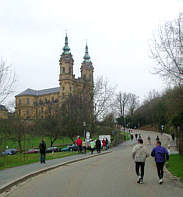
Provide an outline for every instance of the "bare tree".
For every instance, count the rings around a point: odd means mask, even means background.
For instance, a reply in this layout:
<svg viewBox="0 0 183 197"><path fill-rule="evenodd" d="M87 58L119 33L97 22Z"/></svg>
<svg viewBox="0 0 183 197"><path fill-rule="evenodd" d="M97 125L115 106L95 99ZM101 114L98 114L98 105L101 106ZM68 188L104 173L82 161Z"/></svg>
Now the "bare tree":
<svg viewBox="0 0 183 197"><path fill-rule="evenodd" d="M125 111L126 107L128 104L129 99L130 95L129 93L123 92L119 92L116 97L116 105L118 112L119 110L119 115L124 117L125 115Z"/></svg>
<svg viewBox="0 0 183 197"><path fill-rule="evenodd" d="M178 17L174 20L166 22L164 25L159 26L157 33L158 34L155 34L152 41L150 45L151 57L157 64L155 68L155 74L158 74L164 78L169 80L171 82L182 84L183 80L183 14L179 14L179 17Z"/></svg>
<svg viewBox="0 0 183 197"><path fill-rule="evenodd" d="M131 116L133 116L135 109L137 109L139 105L139 97L132 93L129 93L128 97L129 95L128 102L128 114Z"/></svg>
<svg viewBox="0 0 183 197"><path fill-rule="evenodd" d="M105 79L102 77L98 77L94 85L94 111L95 119L99 119L103 118L106 114L111 112L114 105L115 88L111 86L110 87L109 81Z"/></svg>
<svg viewBox="0 0 183 197"><path fill-rule="evenodd" d="M12 70L11 71L11 67L6 65L6 64L2 59L0 62L0 104L2 104L9 95L12 94L13 90L13 87L15 83L15 76Z"/></svg>

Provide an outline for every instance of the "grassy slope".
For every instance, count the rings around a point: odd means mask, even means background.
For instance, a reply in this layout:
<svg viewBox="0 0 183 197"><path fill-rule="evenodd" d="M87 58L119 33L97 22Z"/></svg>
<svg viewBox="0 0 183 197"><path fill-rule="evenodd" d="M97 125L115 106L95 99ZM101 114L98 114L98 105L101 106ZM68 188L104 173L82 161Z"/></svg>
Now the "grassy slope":
<svg viewBox="0 0 183 197"><path fill-rule="evenodd" d="M170 155L170 159L168 163L168 170L174 175L181 178L183 181L183 156L182 156L178 154L174 155Z"/></svg>
<svg viewBox="0 0 183 197"><path fill-rule="evenodd" d="M25 147L26 150L32 148L32 147L37 148L38 148L41 141L41 137L27 137L24 145L24 141L22 141L22 145L23 149ZM18 149L18 145L16 141L11 140L7 140L7 141L1 144L0 146L0 150L2 150L6 149L6 145L7 146L10 148L14 148ZM72 142L70 138L64 137L63 138L57 139L54 144L54 146L58 146L66 144L72 144ZM50 142L49 138L45 137L45 140L48 148L50 146Z"/></svg>

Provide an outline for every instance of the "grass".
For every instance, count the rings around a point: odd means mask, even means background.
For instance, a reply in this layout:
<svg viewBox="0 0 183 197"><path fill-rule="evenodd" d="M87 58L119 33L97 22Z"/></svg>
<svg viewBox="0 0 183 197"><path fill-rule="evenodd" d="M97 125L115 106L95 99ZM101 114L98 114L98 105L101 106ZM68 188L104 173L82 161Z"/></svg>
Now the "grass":
<svg viewBox="0 0 183 197"><path fill-rule="evenodd" d="M183 181L183 156L179 155L180 154L176 154L174 155L170 155L170 158L168 164L168 170L175 176L180 177Z"/></svg>
<svg viewBox="0 0 183 197"><path fill-rule="evenodd" d="M32 154L28 154L18 153L14 155L10 155L2 156L0 158L0 170L2 170L6 168L9 168L24 165L33 163L41 161L40 160L40 154L38 153ZM78 154L77 152L57 152L53 154L51 153L47 153L46 156L46 160L50 160L58 158L61 158L73 155Z"/></svg>
<svg viewBox="0 0 183 197"><path fill-rule="evenodd" d="M39 137L26 136L26 140L24 145L24 141L22 141L22 145L23 149L25 146L25 150L27 150L31 148L38 148L42 138L41 136ZM0 145L0 150L5 150L7 145L10 148L14 148L18 149L18 146L17 141L13 140L9 140L11 139L7 140L1 144ZM54 142L54 146L60 146L58 147L62 146L63 148L63 145L68 144L72 144L72 142L70 138L66 137L63 137L58 139ZM51 146L50 145L50 141L48 137L45 137L45 139L47 147Z"/></svg>

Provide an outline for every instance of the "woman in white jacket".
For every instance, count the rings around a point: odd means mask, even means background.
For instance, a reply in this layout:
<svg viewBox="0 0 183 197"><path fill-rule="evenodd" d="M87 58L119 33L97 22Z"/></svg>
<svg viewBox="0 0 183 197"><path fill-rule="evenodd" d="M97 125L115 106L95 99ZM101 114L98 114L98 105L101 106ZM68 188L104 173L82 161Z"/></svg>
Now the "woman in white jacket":
<svg viewBox="0 0 183 197"><path fill-rule="evenodd" d="M135 162L135 166L136 172L138 178L137 179L137 183L138 183L142 184L143 182L144 173L145 161L148 156L149 158L149 154L143 144L143 140L142 139L138 139L138 144L134 146L133 150L132 151L132 156Z"/></svg>

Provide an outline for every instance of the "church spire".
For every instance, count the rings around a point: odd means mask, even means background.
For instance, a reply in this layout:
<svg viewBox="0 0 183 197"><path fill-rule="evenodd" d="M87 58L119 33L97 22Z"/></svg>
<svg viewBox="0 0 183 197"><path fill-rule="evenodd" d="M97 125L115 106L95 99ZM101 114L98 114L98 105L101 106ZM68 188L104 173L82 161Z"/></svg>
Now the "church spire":
<svg viewBox="0 0 183 197"><path fill-rule="evenodd" d="M65 42L65 46L63 48L63 54L70 54L70 49L68 45L68 39L67 34L66 32Z"/></svg>
<svg viewBox="0 0 183 197"><path fill-rule="evenodd" d="M83 58L84 58L84 62L91 62L90 59L90 57L88 51L88 46L86 42L85 53L85 54Z"/></svg>

